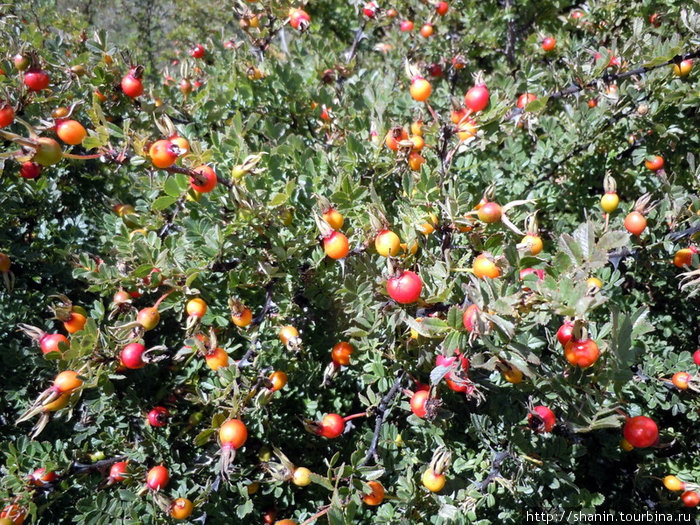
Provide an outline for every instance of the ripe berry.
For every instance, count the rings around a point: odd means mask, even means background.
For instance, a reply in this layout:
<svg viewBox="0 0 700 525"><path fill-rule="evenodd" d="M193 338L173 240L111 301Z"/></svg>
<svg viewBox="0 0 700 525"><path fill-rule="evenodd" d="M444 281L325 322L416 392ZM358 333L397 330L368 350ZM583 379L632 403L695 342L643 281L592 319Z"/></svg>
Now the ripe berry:
<svg viewBox="0 0 700 525"><path fill-rule="evenodd" d="M203 45L199 44L198 44L191 48L189 52L192 57L198 59L202 59L205 55L206 51Z"/></svg>
<svg viewBox="0 0 700 525"><path fill-rule="evenodd" d="M333 208L329 208L329 209L323 212L323 218L333 229L338 230L343 226L344 222L344 218L342 214Z"/></svg>
<svg viewBox="0 0 700 525"><path fill-rule="evenodd" d="M350 343L346 342L339 342L332 348L331 357L332 361L338 366L346 366L350 364L351 355L352 355L354 351L354 347Z"/></svg>
<svg viewBox="0 0 700 525"><path fill-rule="evenodd" d="M479 309L478 305L474 304L470 304L465 310L463 316L463 324L466 329L470 332L474 331L476 320L476 316L478 315Z"/></svg>
<svg viewBox="0 0 700 525"><path fill-rule="evenodd" d="M447 13L449 8L449 4L445 1L440 1L436 6L436 10L437 14L441 16L445 16Z"/></svg>
<svg viewBox="0 0 700 525"><path fill-rule="evenodd" d="M421 77L414 77L411 82L410 89L410 93L413 99L417 101L422 102L426 101L429 97L432 91L432 88L429 82L425 79Z"/></svg>
<svg viewBox="0 0 700 525"><path fill-rule="evenodd" d="M653 445L657 442L659 435L658 426L652 419L645 416L639 416L627 419L623 429L624 438L633 446L639 448L645 448Z"/></svg>
<svg viewBox="0 0 700 525"><path fill-rule="evenodd" d="M280 339L285 345L289 344L295 340L299 338L299 333L297 329L293 326L283 326L280 330L279 335L278 335Z"/></svg>
<svg viewBox="0 0 700 525"><path fill-rule="evenodd" d="M77 145L82 143L83 139L87 136L87 132L81 124L75 120L59 120L56 124L56 132L59 138L65 143L71 145Z"/></svg>
<svg viewBox="0 0 700 525"><path fill-rule="evenodd" d="M480 278L498 278L501 274L501 270L495 263L493 260L484 254L481 254L474 259L472 268L474 275Z"/></svg>
<svg viewBox="0 0 700 525"><path fill-rule="evenodd" d="M144 89L139 68L131 68L128 74L123 77L121 81L121 88L123 93L130 98L135 98L143 94Z"/></svg>
<svg viewBox="0 0 700 525"><path fill-rule="evenodd" d="M164 488L168 485L170 479L169 472L164 466L160 465L152 468L148 471L146 483L151 490L157 491Z"/></svg>
<svg viewBox="0 0 700 525"><path fill-rule="evenodd" d="M75 312L71 312L68 319L63 323L65 329L71 334L75 333L82 330L86 323L87 319L83 314Z"/></svg>
<svg viewBox="0 0 700 525"><path fill-rule="evenodd" d="M208 308L207 304L203 299L199 298L192 298L186 305L186 311L189 316L201 318L206 314Z"/></svg>
<svg viewBox="0 0 700 525"><path fill-rule="evenodd" d="M518 109L523 109L530 103L537 99L536 95L529 93L523 93L518 97L516 105Z"/></svg>
<svg viewBox="0 0 700 525"><path fill-rule="evenodd" d="M366 17L370 18L374 18L376 15L379 9L379 7L376 1L372 1L367 3L366 3L363 9L363 13Z"/></svg>
<svg viewBox="0 0 700 525"><path fill-rule="evenodd" d="M419 390L414 393L411 398L410 402L410 406L413 413L420 418L424 418L427 412L426 407L426 403L429 399L429 391L425 390Z"/></svg>
<svg viewBox="0 0 700 525"><path fill-rule="evenodd" d="M411 271L404 271L400 276L390 278L387 282L387 290L391 298L401 304L409 304L419 300L422 289L422 282L420 277L415 273Z"/></svg>
<svg viewBox="0 0 700 525"><path fill-rule="evenodd" d="M371 489L371 493L364 495L362 499L365 504L372 506L376 506L381 504L384 498L385 494L384 488L380 482L374 480L367 482Z"/></svg>
<svg viewBox="0 0 700 525"><path fill-rule="evenodd" d="M700 494L694 491L685 491L681 496L681 500L685 506L690 508L695 507L700 503Z"/></svg>
<svg viewBox="0 0 700 525"><path fill-rule="evenodd" d="M44 486L53 482L56 481L57 477L56 473L52 471L47 472L45 468L39 468L34 471L30 476L30 483L35 486Z"/></svg>
<svg viewBox="0 0 700 525"><path fill-rule="evenodd" d="M169 509L169 513L171 517L177 520L183 520L188 518L192 513L194 509L194 505L189 499L185 498L176 498L170 505Z"/></svg>
<svg viewBox="0 0 700 525"><path fill-rule="evenodd" d="M400 31L404 32L408 32L412 31L414 27L414 23L409 20L405 20L400 23Z"/></svg>
<svg viewBox="0 0 700 525"><path fill-rule="evenodd" d="M219 439L223 448L232 448L236 450L242 447L247 440L248 434L246 425L240 419L229 419L222 424L219 430Z"/></svg>
<svg viewBox="0 0 700 525"><path fill-rule="evenodd" d="M153 143L149 149L149 155L154 166L162 169L171 167L179 157L179 148L171 141L167 139L162 139Z"/></svg>
<svg viewBox="0 0 700 525"><path fill-rule="evenodd" d="M663 168L664 164L664 158L658 155L656 155L649 159L645 160L645 167L652 171L657 171Z"/></svg>
<svg viewBox="0 0 700 525"><path fill-rule="evenodd" d="M15 112L13 107L8 103L4 101L0 101L0 128L6 127L12 124L14 120L15 116Z"/></svg>
<svg viewBox="0 0 700 525"><path fill-rule="evenodd" d="M221 347L217 347L205 356L205 360L207 365L210 369L215 371L222 367L227 367L229 364L229 358L227 353Z"/></svg>
<svg viewBox="0 0 700 525"><path fill-rule="evenodd" d="M541 405L533 407L533 412L528 414L528 425L533 431L537 433L550 432L554 427L556 423L556 417L553 411L547 407Z"/></svg>
<svg viewBox="0 0 700 525"><path fill-rule="evenodd" d="M469 89L466 94L464 99L466 107L470 109L473 112L478 112L483 110L488 106L490 94L485 84L479 84Z"/></svg>
<svg viewBox="0 0 700 525"><path fill-rule="evenodd" d="M408 140L409 136L407 131L400 127L397 127L390 129L385 138L385 142L388 148L394 151L397 151L399 147L399 142L402 141Z"/></svg>
<svg viewBox="0 0 700 525"><path fill-rule="evenodd" d="M39 340L39 344L43 354L47 354L51 352L60 352L59 344L62 343L68 347L70 343L66 337L61 334L44 334Z"/></svg>
<svg viewBox="0 0 700 525"><path fill-rule="evenodd" d="M562 346L566 346L571 340L573 336L574 323L569 321L565 321L560 327L557 332L557 338Z"/></svg>
<svg viewBox="0 0 700 525"><path fill-rule="evenodd" d="M565 346L565 356L568 362L573 365L582 368L586 368L594 364L597 360L600 354L599 347L594 341L590 339L575 340L571 339Z"/></svg>
<svg viewBox="0 0 700 525"><path fill-rule="evenodd" d="M542 48L545 52L549 52L553 50L555 48L556 44L556 40L552 37L546 37L542 42Z"/></svg>
<svg viewBox="0 0 700 525"><path fill-rule="evenodd" d="M34 68L30 68L27 72L24 77L24 83L30 91L37 92L47 88L50 83L50 78L48 74L44 71L40 69Z"/></svg>
<svg viewBox="0 0 700 525"><path fill-rule="evenodd" d="M332 233L323 239L324 251L331 259L341 259L347 256L349 252L349 242L346 235L341 232L333 231Z"/></svg>
<svg viewBox="0 0 700 525"><path fill-rule="evenodd" d="M341 416L335 413L331 413L324 416L319 424L317 432L320 436L332 439L339 437L343 433L345 426L345 422Z"/></svg>
<svg viewBox="0 0 700 525"><path fill-rule="evenodd" d="M672 379L672 383L678 388L682 390L688 389L689 384L691 377L689 373L685 372L678 372L673 375Z"/></svg>
<svg viewBox="0 0 700 525"><path fill-rule="evenodd" d="M627 216L624 221L624 225L627 230L628 231L636 236L640 236L646 228L647 224L647 220L640 212L636 211L631 211Z"/></svg>
<svg viewBox="0 0 700 525"><path fill-rule="evenodd" d="M42 167L38 163L31 161L25 161L22 165L20 169L20 177L27 179L35 179L39 177L41 173Z"/></svg>
<svg viewBox="0 0 700 525"><path fill-rule="evenodd" d="M693 355L693 360L696 365L700 366L700 349L699 349L695 351Z"/></svg>
<svg viewBox="0 0 700 525"><path fill-rule="evenodd" d="M295 29L300 31L304 31L309 28L310 22L310 17L308 13L302 9L298 8L290 8L288 14L291 26Z"/></svg>
<svg viewBox="0 0 700 525"><path fill-rule="evenodd" d="M148 422L150 426L157 427L162 427L166 425L168 421L169 415L169 411L165 407L159 406L152 409L148 414Z"/></svg>
<svg viewBox="0 0 700 525"><path fill-rule="evenodd" d="M121 461L113 464L110 470L109 479L113 482L120 482L125 480L127 478L123 475L126 473L128 465L128 461Z"/></svg>

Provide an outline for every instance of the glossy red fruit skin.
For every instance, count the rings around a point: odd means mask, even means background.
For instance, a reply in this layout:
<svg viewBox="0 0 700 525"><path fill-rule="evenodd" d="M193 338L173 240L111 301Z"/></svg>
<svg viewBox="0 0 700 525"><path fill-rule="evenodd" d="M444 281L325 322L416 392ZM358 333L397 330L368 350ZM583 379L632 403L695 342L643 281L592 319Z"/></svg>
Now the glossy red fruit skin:
<svg viewBox="0 0 700 525"><path fill-rule="evenodd" d="M193 170L202 176L205 180L203 184L197 182L194 177L190 177L190 184L192 188L200 193L210 193L216 186L218 181L216 173L210 166L203 165Z"/></svg>
<svg viewBox="0 0 700 525"><path fill-rule="evenodd" d="M449 4L445 1L439 1L436 7L436 10L437 14L441 16L445 16L447 13L449 8Z"/></svg>
<svg viewBox="0 0 700 525"><path fill-rule="evenodd" d="M483 110L488 106L490 94L485 84L477 85L469 89L466 94L464 100L466 106L474 112L478 112Z"/></svg>
<svg viewBox="0 0 700 525"><path fill-rule="evenodd" d="M162 427L166 425L168 421L169 415L169 411L165 407L159 406L151 410L148 415L148 421L150 426L157 427Z"/></svg>
<svg viewBox="0 0 700 525"><path fill-rule="evenodd" d="M689 508L696 507L700 502L700 494L694 491L684 491L681 496L681 501L683 502L684 506Z"/></svg>
<svg viewBox="0 0 700 525"><path fill-rule="evenodd" d="M345 427L345 423L342 417L337 414L331 413L325 415L320 423L318 433L320 436L332 439L339 437L343 432Z"/></svg>
<svg viewBox="0 0 700 525"><path fill-rule="evenodd" d="M15 112L13 107L7 103L0 101L0 128L6 127L12 124L14 120L15 116Z"/></svg>
<svg viewBox="0 0 700 525"><path fill-rule="evenodd" d="M547 37L543 40L542 45L542 49L546 52L552 51L555 48L556 44L556 40L551 37Z"/></svg>
<svg viewBox="0 0 700 525"><path fill-rule="evenodd" d="M195 58L199 59L204 57L206 52L205 48L200 44L198 44L190 50L190 55L194 58Z"/></svg>
<svg viewBox="0 0 700 525"><path fill-rule="evenodd" d="M143 94L144 89L141 79L135 76L132 70L126 75L122 78L121 82L121 86L123 93L127 96L131 98L135 98Z"/></svg>
<svg viewBox="0 0 700 525"><path fill-rule="evenodd" d="M429 392L425 390L419 390L413 394L410 400L410 406L412 411L417 417L422 418L426 417L427 412L426 407L426 403L429 398Z"/></svg>
<svg viewBox="0 0 700 525"><path fill-rule="evenodd" d="M645 416L636 416L627 420L623 429L624 438L632 445L637 448L645 448L654 445L659 437L658 426L652 419Z"/></svg>
<svg viewBox="0 0 700 525"><path fill-rule="evenodd" d="M127 472L128 462L126 461L121 461L113 464L110 470L109 478L114 482L120 482L127 478L123 475Z"/></svg>
<svg viewBox="0 0 700 525"><path fill-rule="evenodd" d="M693 357L694 363L699 366L700 366L700 349L699 349L694 352Z"/></svg>
<svg viewBox="0 0 700 525"><path fill-rule="evenodd" d="M37 92L47 88L50 83L50 78L48 74L44 71L40 69L32 68L26 72L24 79L24 83L30 91Z"/></svg>
<svg viewBox="0 0 700 525"><path fill-rule="evenodd" d="M121 363L128 369L139 369L144 367L146 363L143 359L143 355L146 349L145 346L139 343L130 343L123 348L120 354Z"/></svg>
<svg viewBox="0 0 700 525"><path fill-rule="evenodd" d="M20 169L20 176L25 179L34 179L38 178L41 174L42 166L35 162L31 161L25 161L22 165Z"/></svg>
<svg viewBox="0 0 700 525"><path fill-rule="evenodd" d="M43 354L47 354L51 352L60 352L59 343L65 343L68 347L69 341L65 336L61 334L44 334L39 341L40 347Z"/></svg>
<svg viewBox="0 0 700 525"><path fill-rule="evenodd" d="M166 487L170 480L169 471L164 466L160 465L150 469L147 475L147 484L150 489L156 491Z"/></svg>
<svg viewBox="0 0 700 525"><path fill-rule="evenodd" d="M546 432L550 432L554 427L556 423L556 417L553 411L547 407L541 405L533 407L533 412L542 420L543 424L543 428L539 430L535 429L534 430L539 433ZM528 421L531 421L533 418L533 414L528 414Z"/></svg>
<svg viewBox="0 0 700 525"><path fill-rule="evenodd" d="M574 340L572 339L565 347L565 354L567 361L571 364L582 368L586 368L593 365L597 360L600 355L600 352L597 344L592 339Z"/></svg>
<svg viewBox="0 0 700 525"><path fill-rule="evenodd" d="M366 3L363 9L363 13L366 17L370 18L374 18L376 15L379 8L377 2L373 1Z"/></svg>
<svg viewBox="0 0 700 525"><path fill-rule="evenodd" d="M567 321L565 321L560 327L557 332L557 338L561 345L564 346L570 342L573 336L574 323Z"/></svg>
<svg viewBox="0 0 700 525"><path fill-rule="evenodd" d="M387 290L391 298L401 304L409 304L419 300L422 289L422 282L420 277L415 273L411 271L405 271L398 277L392 277L387 282Z"/></svg>

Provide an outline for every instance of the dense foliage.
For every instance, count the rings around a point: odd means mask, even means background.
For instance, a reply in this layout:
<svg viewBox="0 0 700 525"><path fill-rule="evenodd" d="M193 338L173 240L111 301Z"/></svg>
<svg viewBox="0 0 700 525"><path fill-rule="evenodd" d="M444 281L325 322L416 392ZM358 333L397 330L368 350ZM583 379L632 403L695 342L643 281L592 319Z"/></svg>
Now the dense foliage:
<svg viewBox="0 0 700 525"><path fill-rule="evenodd" d="M178 516L202 523L412 523L522 523L531 510L654 512L690 515L700 479L699 298L700 166L698 67L691 64L700 54L700 15L685 1L471 1L343 2L210 2L206 8L184 1L60 2L43 0L3 5L0 98L2 193L0 197L0 357L1 507L0 524L39 523L168 523Z"/></svg>

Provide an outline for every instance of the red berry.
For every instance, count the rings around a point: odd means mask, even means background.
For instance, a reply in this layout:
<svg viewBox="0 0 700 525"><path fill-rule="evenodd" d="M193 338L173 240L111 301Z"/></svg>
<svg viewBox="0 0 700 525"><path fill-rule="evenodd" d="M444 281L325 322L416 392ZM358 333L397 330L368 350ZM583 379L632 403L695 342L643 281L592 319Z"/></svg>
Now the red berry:
<svg viewBox="0 0 700 525"><path fill-rule="evenodd" d="M400 276L390 278L387 282L387 290L391 298L401 304L409 304L419 300L422 289L422 282L420 277L415 273L411 271L404 271Z"/></svg>
<svg viewBox="0 0 700 525"><path fill-rule="evenodd" d="M560 327L557 332L557 338L562 346L566 346L571 340L573 335L574 323L569 321L565 321Z"/></svg>
<svg viewBox="0 0 700 525"><path fill-rule="evenodd" d="M637 416L627 420L623 429L624 438L633 446L639 448L645 448L653 445L657 442L659 435L658 426L652 419L645 416Z"/></svg>
<svg viewBox="0 0 700 525"><path fill-rule="evenodd" d="M465 105L473 112L478 112L483 110L488 106L490 94L485 84L479 84L469 89L465 96Z"/></svg>
<svg viewBox="0 0 700 525"><path fill-rule="evenodd" d="M50 83L50 78L48 74L44 71L40 69L35 68L31 68L25 75L24 79L24 83L30 91L37 92L47 88Z"/></svg>
<svg viewBox="0 0 700 525"><path fill-rule="evenodd" d="M142 95L144 90L142 81L138 72L137 68L132 68L127 75L124 76L121 81L121 87L124 94L132 99Z"/></svg>
<svg viewBox="0 0 700 525"><path fill-rule="evenodd" d="M552 410L544 406L535 406L530 414L528 414L528 424L533 431L537 433L550 432L554 427L556 423L556 416Z"/></svg>
<svg viewBox="0 0 700 525"><path fill-rule="evenodd" d="M148 421L151 426L156 427L162 427L166 425L168 421L169 415L169 411L165 407L159 406L151 410L148 415Z"/></svg>
<svg viewBox="0 0 700 525"><path fill-rule="evenodd" d="M38 163L31 161L25 161L22 165L20 169L20 176L26 179L35 179L40 176L42 167Z"/></svg>
<svg viewBox="0 0 700 525"><path fill-rule="evenodd" d="M59 343L65 343L66 346L69 346L69 341L64 335L60 334L44 334L39 340L40 347L43 354L47 354L51 352L60 352Z"/></svg>
<svg viewBox="0 0 700 525"><path fill-rule="evenodd" d="M150 469L148 473L146 482L149 488L155 491L159 490L166 487L170 480L169 471L164 466L160 465Z"/></svg>
<svg viewBox="0 0 700 525"><path fill-rule="evenodd" d="M345 422L341 416L337 414L331 413L325 415L320 422L317 433L322 436L331 439L337 438L343 433L345 426Z"/></svg>
<svg viewBox="0 0 700 525"><path fill-rule="evenodd" d="M143 355L146 349L145 346L139 343L130 343L123 348L120 354L121 363L128 369L139 369L144 367L146 363L143 359Z"/></svg>
<svg viewBox="0 0 700 525"><path fill-rule="evenodd" d="M127 478L123 477L127 470L128 462L126 461L121 461L113 464L110 470L109 479L113 482L120 482Z"/></svg>
<svg viewBox="0 0 700 525"><path fill-rule="evenodd" d="M425 405L429 398L429 392L425 390L419 390L412 395L410 402L410 406L413 413L420 418L424 418L427 412Z"/></svg>
<svg viewBox="0 0 700 525"><path fill-rule="evenodd" d="M206 52L205 48L200 44L198 44L192 48L189 52L192 57L195 58L199 59L204 57Z"/></svg>

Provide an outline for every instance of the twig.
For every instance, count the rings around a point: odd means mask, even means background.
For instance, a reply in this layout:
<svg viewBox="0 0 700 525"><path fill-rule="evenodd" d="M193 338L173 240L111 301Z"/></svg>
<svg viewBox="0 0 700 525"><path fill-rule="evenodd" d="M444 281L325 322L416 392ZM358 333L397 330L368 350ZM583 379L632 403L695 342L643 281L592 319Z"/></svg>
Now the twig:
<svg viewBox="0 0 700 525"><path fill-rule="evenodd" d="M491 464L491 468L489 473L485 479L478 485L478 489L480 492L484 492L492 481L501 475L500 468L503 463L507 458L511 456L510 452L506 451L502 451L495 454Z"/></svg>
<svg viewBox="0 0 700 525"><path fill-rule="evenodd" d="M67 475L75 473L79 473L97 471L104 472L107 468L112 466L115 463L126 460L127 456L123 455L98 461L91 464L86 464L75 462L70 466L66 474Z"/></svg>
<svg viewBox="0 0 700 525"><path fill-rule="evenodd" d="M405 372L401 369L392 387L382 399L379 404L376 411L376 417L374 433L371 442L370 446L360 466L364 465L373 457L376 463L380 460L377 455L377 448L381 426L385 418L389 404L397 393L400 391L401 384L405 376Z"/></svg>
<svg viewBox="0 0 700 525"><path fill-rule="evenodd" d="M678 64L684 60L696 58L700 56L700 49L684 54L679 54L668 60L656 65L647 67L643 66L627 71L619 73L606 73L601 77L592 80L585 84L575 84L566 89L551 93L548 98L549 100L562 98L569 95L577 93L585 89L593 87L600 81L607 83L613 82L633 76L638 75L673 64Z"/></svg>

